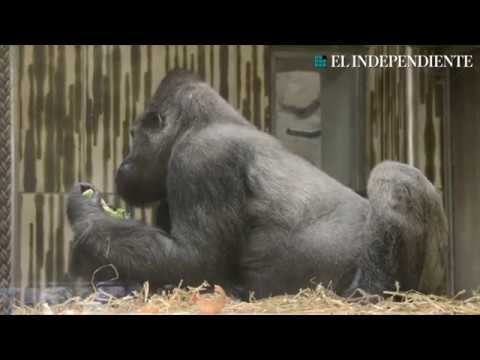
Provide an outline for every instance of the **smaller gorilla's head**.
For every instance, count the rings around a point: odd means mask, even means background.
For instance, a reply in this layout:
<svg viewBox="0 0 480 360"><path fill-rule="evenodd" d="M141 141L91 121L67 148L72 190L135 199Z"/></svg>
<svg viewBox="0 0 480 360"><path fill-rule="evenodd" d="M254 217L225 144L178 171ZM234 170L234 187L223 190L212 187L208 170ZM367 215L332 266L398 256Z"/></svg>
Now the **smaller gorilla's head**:
<svg viewBox="0 0 480 360"><path fill-rule="evenodd" d="M146 109L135 121L131 129L132 142L130 152L118 169L116 175L116 184L118 193L129 203L133 205L142 205L165 199L166 195L166 179L168 163L173 145L178 138L185 129L184 123L185 112L189 110L184 107L184 89L195 87L202 79L187 71L181 70L176 70L169 73L162 81Z"/></svg>

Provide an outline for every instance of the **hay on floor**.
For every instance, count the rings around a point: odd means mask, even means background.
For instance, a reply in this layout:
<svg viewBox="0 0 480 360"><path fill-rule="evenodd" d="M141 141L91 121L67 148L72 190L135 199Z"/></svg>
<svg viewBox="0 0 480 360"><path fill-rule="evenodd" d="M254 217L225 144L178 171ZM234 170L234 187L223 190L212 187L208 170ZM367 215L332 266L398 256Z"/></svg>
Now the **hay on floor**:
<svg viewBox="0 0 480 360"><path fill-rule="evenodd" d="M131 296L120 299L110 298L106 304L95 302L95 294L85 299L73 298L61 305L51 306L42 303L34 308L22 306L15 306L14 314L27 315L114 315L129 314L188 315L192 314L206 315L269 314L370 315L406 315L471 314L480 315L480 294L476 294L468 299L460 299L463 292L452 298L431 295L425 295L414 291L404 292L397 291L391 292L385 292L384 298L374 297L359 291L352 297L348 299L339 297L329 290L323 287L301 291L296 295L278 296L260 300L253 299L249 302L242 302L228 298L220 287L215 287L215 292L211 294L205 294L201 293L204 287L184 289L176 289L168 294L150 296L147 283L142 291Z"/></svg>

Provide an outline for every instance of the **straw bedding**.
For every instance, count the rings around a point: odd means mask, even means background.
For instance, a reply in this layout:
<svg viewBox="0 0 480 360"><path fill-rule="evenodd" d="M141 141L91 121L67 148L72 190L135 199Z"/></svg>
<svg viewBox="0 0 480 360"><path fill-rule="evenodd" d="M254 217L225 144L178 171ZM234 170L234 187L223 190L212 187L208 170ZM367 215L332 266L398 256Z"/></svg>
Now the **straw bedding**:
<svg viewBox="0 0 480 360"><path fill-rule="evenodd" d="M250 302L243 302L228 298L221 287L215 285L214 292L205 293L206 283L200 287L184 289L178 288L169 293L157 294L150 295L147 282L142 291L121 299L110 298L103 305L95 301L96 293L85 299L73 298L60 305L52 306L45 304L40 304L34 308L16 305L13 313L23 315L150 315L229 315L252 314L292 314L305 315L309 314L328 315L429 315L448 314L452 315L469 314L480 314L480 293L475 293L469 298L465 298L465 292L461 292L454 297L445 297L421 294L413 291L405 292L398 291L385 292L384 297L372 296L360 291L349 298L341 298L327 288L321 287L301 291L295 295L278 296L260 300L252 298Z"/></svg>

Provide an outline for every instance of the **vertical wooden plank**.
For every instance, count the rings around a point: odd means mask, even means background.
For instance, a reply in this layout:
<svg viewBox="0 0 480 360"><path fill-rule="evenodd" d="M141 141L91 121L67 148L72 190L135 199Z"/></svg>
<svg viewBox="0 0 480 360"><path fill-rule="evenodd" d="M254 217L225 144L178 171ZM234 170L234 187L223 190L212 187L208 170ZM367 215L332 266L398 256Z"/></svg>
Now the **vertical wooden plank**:
<svg viewBox="0 0 480 360"><path fill-rule="evenodd" d="M228 70L229 64L229 50L228 45L220 45L219 48L218 74L219 82L219 93L227 102L229 98L229 93L228 78L229 74Z"/></svg>
<svg viewBox="0 0 480 360"><path fill-rule="evenodd" d="M108 88L104 82L106 66L106 54L108 47L101 45L97 45L87 48L89 69L87 81L87 102L89 106L87 109L88 124L86 130L87 172L85 180L93 184L103 191L108 192L109 190L105 181L108 169L105 163L106 159L104 155L105 151L104 134L104 107L104 97L106 97L105 101L109 101L108 92L106 95L104 88Z"/></svg>
<svg viewBox="0 0 480 360"><path fill-rule="evenodd" d="M436 187L440 189L444 189L443 168L444 163L443 150L444 146L443 141L444 137L443 130L444 118L445 114L444 107L445 107L444 100L445 93L444 92L444 84L441 80L437 80L435 84L434 92L435 116L436 120L435 127L435 136L438 142L435 156L437 164L436 169L437 170L435 178L437 179Z"/></svg>
<svg viewBox="0 0 480 360"><path fill-rule="evenodd" d="M252 107L252 45L241 45L241 76L242 80L241 89L241 112L249 121L253 122L252 119L253 110Z"/></svg>
<svg viewBox="0 0 480 360"><path fill-rule="evenodd" d="M264 62L265 56L264 54L265 48L263 45L255 45L257 52L257 57L256 61L257 65L255 85L255 92L258 97L256 106L258 107L258 119L259 129L264 130L266 129L265 113L266 109L265 84L266 79Z"/></svg>
<svg viewBox="0 0 480 360"><path fill-rule="evenodd" d="M261 129L261 123L260 110L261 102L260 104L261 98L260 100L261 94L261 85L260 80L258 76L258 68L259 70L258 61L258 50L257 45L252 45L252 77L251 81L252 81L251 87L252 109L252 121L257 128Z"/></svg>
<svg viewBox="0 0 480 360"><path fill-rule="evenodd" d="M176 45L168 45L167 56L168 57L167 61L169 66L169 70L177 69L176 68L177 66L175 52Z"/></svg>
<svg viewBox="0 0 480 360"><path fill-rule="evenodd" d="M206 75L207 70L206 57L206 45L198 45L198 72L200 76L203 80L207 80L207 73Z"/></svg>
<svg viewBox="0 0 480 360"><path fill-rule="evenodd" d="M212 45L211 49L212 49L211 55L212 59L212 83L213 87L216 91L220 93L221 91L220 85L221 79L221 72L220 53L220 49L223 45ZM229 70L226 66L225 71Z"/></svg>
<svg viewBox="0 0 480 360"><path fill-rule="evenodd" d="M242 106L242 83L243 85L242 76L242 46L240 45L236 45L236 88L237 102L236 100L237 108L241 114L243 109Z"/></svg>
<svg viewBox="0 0 480 360"><path fill-rule="evenodd" d="M167 45L153 45L152 48L152 95L160 83L160 82L165 76L167 72L167 67L166 69L167 63L166 59L167 51Z"/></svg>
<svg viewBox="0 0 480 360"><path fill-rule="evenodd" d="M426 75L426 81L425 88L426 92L425 96L426 102L426 121L424 131L425 157L425 174L429 180L433 183L435 183L435 177L436 173L435 168L435 159L436 141L435 136L434 113L433 114L434 102L433 104L434 98L432 88L433 88L431 71L428 71Z"/></svg>
<svg viewBox="0 0 480 360"><path fill-rule="evenodd" d="M228 60L229 58L228 67L228 95L229 93L228 99L229 103L237 109L239 108L237 97L237 90L236 77L237 65L236 61L237 53L237 45L228 45Z"/></svg>
<svg viewBox="0 0 480 360"><path fill-rule="evenodd" d="M175 46L176 58L176 67L179 68L185 68L184 57L184 50L183 52L184 45L177 45Z"/></svg>
<svg viewBox="0 0 480 360"><path fill-rule="evenodd" d="M212 85L212 73L211 62L212 64L211 57L211 49L210 49L212 45L204 45L205 57L205 72L204 70L205 77L205 81L211 85Z"/></svg>
<svg viewBox="0 0 480 360"><path fill-rule="evenodd" d="M272 130L272 124L270 104L271 88L270 90L271 78L271 46L267 45L262 46L264 51L263 62L264 76L263 74L264 81L263 88L265 102L264 107L264 130L270 133Z"/></svg>
<svg viewBox="0 0 480 360"><path fill-rule="evenodd" d="M187 61L188 65L187 68L191 71L198 73L198 46L196 45L186 45L187 57Z"/></svg>

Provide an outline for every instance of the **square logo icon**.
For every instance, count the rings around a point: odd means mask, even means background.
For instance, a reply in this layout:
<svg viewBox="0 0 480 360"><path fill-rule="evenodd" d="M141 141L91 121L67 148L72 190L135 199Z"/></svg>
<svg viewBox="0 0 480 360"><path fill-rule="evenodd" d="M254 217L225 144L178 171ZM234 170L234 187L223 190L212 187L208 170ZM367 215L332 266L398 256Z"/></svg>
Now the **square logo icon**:
<svg viewBox="0 0 480 360"><path fill-rule="evenodd" d="M318 69L322 69L327 67L327 56L323 55L315 55L314 58L314 67Z"/></svg>

